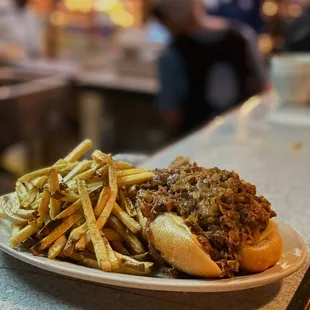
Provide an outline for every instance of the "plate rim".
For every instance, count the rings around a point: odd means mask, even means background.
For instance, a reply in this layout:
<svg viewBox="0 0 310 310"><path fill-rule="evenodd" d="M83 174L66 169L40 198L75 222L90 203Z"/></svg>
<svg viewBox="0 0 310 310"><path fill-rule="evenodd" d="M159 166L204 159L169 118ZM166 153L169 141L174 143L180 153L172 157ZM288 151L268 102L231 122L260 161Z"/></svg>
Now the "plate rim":
<svg viewBox="0 0 310 310"><path fill-rule="evenodd" d="M160 291L183 292L223 292L236 291L263 286L272 283L276 282L292 274L302 267L306 260L308 251L306 243L298 233L288 224L280 220L276 220L279 226L286 226L298 241L302 249L302 253L298 258L296 264L290 266L282 271L275 274L268 274L262 278L251 278L251 275L247 276L238 277L230 279L213 279L209 281L205 279L166 279L162 278L130 275L115 273L108 273L108 276L102 277L102 272L97 270L65 262L55 260L55 261L42 257L37 257L27 252L19 251L0 241L0 250L15 258L38 268L57 274L63 275L68 277L95 283L123 287L147 290Z"/></svg>

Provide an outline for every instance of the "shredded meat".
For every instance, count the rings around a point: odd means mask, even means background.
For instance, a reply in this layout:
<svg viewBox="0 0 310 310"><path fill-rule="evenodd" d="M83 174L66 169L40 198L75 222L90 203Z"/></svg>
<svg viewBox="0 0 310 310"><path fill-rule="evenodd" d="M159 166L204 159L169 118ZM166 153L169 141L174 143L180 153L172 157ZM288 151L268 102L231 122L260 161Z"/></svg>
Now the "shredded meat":
<svg viewBox="0 0 310 310"><path fill-rule="evenodd" d="M199 167L195 164L191 165L185 161L178 159L182 166L176 168L176 161L171 169L157 169L153 178L137 187L132 194L143 202L142 214L150 221L163 212L174 212L183 218L185 222L196 235L203 248L221 268L224 276L230 277L239 271L240 249L242 245L253 243L255 236L266 228L270 219L277 214L271 209L270 204L264 197L256 196L256 187L242 180L237 173L216 168L208 169Z"/></svg>

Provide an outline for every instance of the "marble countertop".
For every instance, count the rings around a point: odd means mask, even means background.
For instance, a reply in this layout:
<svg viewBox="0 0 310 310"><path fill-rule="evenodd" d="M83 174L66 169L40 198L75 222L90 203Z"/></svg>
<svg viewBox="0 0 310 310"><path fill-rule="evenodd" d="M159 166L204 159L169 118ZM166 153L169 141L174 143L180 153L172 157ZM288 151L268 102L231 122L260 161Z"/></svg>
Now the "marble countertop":
<svg viewBox="0 0 310 310"><path fill-rule="evenodd" d="M242 178L257 185L257 190L270 200L280 219L290 224L304 238L310 250L310 226L308 225L310 217L310 193L309 189L310 179L310 126L296 122L286 122L287 116L279 123L279 116L275 122L273 116L283 113L285 108L278 107L276 95L272 93L251 99L238 110L220 117L199 131L156 154L143 164L147 167L165 167L177 155L189 156L195 161L207 167L216 166L237 171ZM220 293L174 293L145 291L94 284L68 278L33 267L0 252L0 309L113 309L186 309L286 309L305 273L310 261L294 274L279 282L262 287L238 292ZM294 119L299 111L296 107ZM305 114L300 110L300 115Z"/></svg>

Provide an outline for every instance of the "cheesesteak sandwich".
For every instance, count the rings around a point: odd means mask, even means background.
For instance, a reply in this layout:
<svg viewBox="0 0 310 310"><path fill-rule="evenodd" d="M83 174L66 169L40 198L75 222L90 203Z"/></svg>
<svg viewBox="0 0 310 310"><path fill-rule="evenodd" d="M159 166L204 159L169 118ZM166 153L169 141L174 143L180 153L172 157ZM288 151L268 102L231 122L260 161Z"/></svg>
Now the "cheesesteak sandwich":
<svg viewBox="0 0 310 310"><path fill-rule="evenodd" d="M142 184L131 189L132 198L136 199L140 206L140 223L144 228L145 236L149 243L150 250L154 251L167 263L178 270L191 275L201 277L231 277L240 271L251 272L260 272L276 264L282 253L282 241L275 223L271 219L277 215L271 208L269 203L264 197L256 195L256 187L242 180L237 173L216 168L206 169L190 163L185 158L178 158L168 169L158 169L154 171L155 176Z"/></svg>

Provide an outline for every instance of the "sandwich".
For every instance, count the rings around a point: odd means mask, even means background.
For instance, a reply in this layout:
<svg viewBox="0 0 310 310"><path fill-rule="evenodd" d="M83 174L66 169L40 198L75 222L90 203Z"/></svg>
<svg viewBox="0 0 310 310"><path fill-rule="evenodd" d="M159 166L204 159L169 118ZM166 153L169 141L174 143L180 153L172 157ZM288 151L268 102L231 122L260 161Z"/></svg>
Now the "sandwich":
<svg viewBox="0 0 310 310"><path fill-rule="evenodd" d="M262 196L257 196L255 186L241 179L236 172L223 170L217 168L207 169L190 163L187 159L178 158L168 169L156 169L154 177L143 183L130 189L130 193L139 207L138 219L144 230L144 236L148 243L151 253L177 270L196 277L232 277L241 272L254 273L261 272L276 264L280 258L282 251L282 240L277 228L277 224L272 220L276 215L267 199Z"/></svg>

